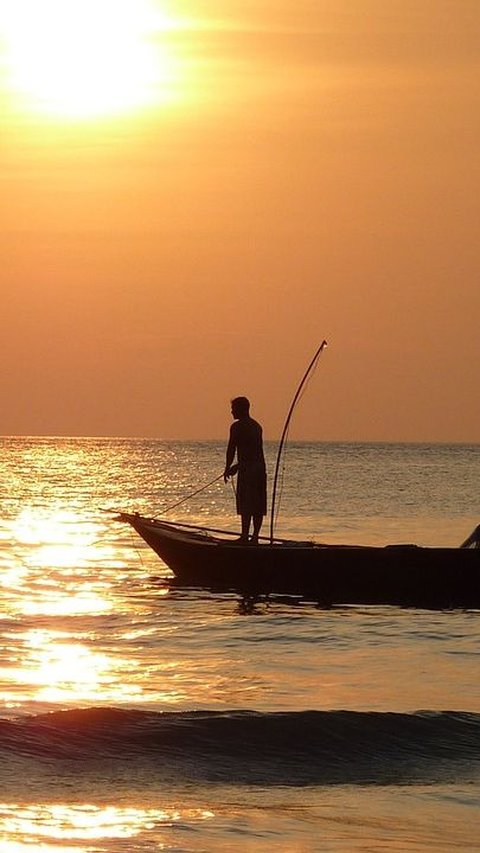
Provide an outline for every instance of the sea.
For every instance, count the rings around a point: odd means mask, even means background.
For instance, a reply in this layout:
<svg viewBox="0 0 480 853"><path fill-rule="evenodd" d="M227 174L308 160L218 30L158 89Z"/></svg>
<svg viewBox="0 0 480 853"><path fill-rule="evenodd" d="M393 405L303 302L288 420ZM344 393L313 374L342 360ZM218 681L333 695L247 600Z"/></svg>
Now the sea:
<svg viewBox="0 0 480 853"><path fill-rule="evenodd" d="M1 511L0 516L0 853L152 853L156 851L382 853L480 851L480 612L471 610L432 611L384 606L336 606L328 611L293 599L245 601L238 595L175 587L167 567L117 514L121 510L237 531L233 485L222 481L225 443L113 438L0 438ZM291 442L282 463L275 512L275 535L333 543L459 545L479 522L480 445L315 443ZM276 443L266 443L270 486L275 465Z"/></svg>

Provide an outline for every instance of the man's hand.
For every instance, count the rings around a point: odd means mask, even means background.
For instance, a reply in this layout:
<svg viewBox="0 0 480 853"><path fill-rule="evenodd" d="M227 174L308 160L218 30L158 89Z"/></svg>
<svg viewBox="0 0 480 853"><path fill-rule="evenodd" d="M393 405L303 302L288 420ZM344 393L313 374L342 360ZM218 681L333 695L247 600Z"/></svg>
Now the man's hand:
<svg viewBox="0 0 480 853"><path fill-rule="evenodd" d="M225 470L223 475L224 479L225 484L231 476L235 476L237 474L238 470L238 464L235 464L225 469Z"/></svg>

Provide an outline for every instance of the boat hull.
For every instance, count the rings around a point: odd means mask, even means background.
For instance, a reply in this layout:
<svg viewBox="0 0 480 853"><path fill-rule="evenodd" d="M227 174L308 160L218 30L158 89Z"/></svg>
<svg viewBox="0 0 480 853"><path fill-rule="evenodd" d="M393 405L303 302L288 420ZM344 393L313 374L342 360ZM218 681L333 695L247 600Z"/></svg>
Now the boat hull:
<svg viewBox="0 0 480 853"><path fill-rule="evenodd" d="M454 548L429 548L410 545L394 545L381 547L328 545L288 542L276 544L245 545L198 532L192 533L171 524L137 515L121 514L120 520L128 522L174 573L174 583L185 587L200 587L217 591L235 591L245 596L255 596L271 594L295 596L327 606L335 604L384 604L435 609L480 607L480 549Z"/></svg>

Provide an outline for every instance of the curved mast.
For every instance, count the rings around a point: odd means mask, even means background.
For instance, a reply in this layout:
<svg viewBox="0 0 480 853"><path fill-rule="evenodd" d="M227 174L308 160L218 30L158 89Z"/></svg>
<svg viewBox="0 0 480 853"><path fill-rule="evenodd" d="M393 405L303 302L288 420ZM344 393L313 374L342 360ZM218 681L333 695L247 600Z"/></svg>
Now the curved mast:
<svg viewBox="0 0 480 853"><path fill-rule="evenodd" d="M270 530L270 543L273 543L274 534L275 512L275 507L278 479L282 454L291 419L297 402L303 388L310 374L313 370L323 350L328 343L324 339L315 353L303 376L291 403L282 433L277 454L273 486L271 507Z"/></svg>

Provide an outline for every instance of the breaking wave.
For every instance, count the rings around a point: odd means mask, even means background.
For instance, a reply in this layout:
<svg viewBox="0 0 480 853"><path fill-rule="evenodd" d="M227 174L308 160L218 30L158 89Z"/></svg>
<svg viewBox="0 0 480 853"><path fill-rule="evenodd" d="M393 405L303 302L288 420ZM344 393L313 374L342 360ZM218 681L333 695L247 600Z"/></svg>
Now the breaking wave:
<svg viewBox="0 0 480 853"><path fill-rule="evenodd" d="M213 712L207 711L153 713L133 710L101 708L63 711L12 720L0 720L0 756L29 758L47 762L72 761L80 774L101 760L134 767L140 764L150 772L171 777L222 783L274 785L399 784L480 779L480 715L453 711L404 713L324 711L266 713L246 711Z"/></svg>

